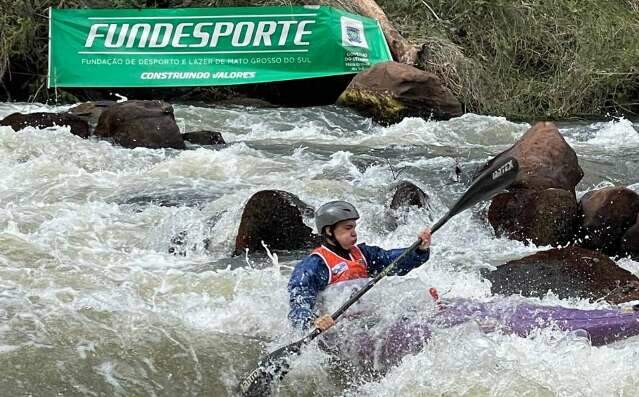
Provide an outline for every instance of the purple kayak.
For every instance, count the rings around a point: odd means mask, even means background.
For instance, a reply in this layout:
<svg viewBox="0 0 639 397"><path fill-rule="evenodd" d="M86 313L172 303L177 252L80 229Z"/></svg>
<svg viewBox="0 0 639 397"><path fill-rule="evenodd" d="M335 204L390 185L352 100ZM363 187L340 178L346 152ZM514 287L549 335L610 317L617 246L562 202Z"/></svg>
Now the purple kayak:
<svg viewBox="0 0 639 397"><path fill-rule="evenodd" d="M356 319L342 331L338 325L334 332L327 332L325 346L331 347L331 351L363 368L372 368L383 371L397 364L405 355L418 353L431 337L431 328L448 328L472 321L476 322L485 333L494 331L526 337L536 329L551 327L565 331L583 331L593 346L603 345L639 334L639 312L616 309L579 309L507 302L482 302L460 299L443 302L439 311L427 319L416 320L406 317L387 326L376 324L365 324L366 320Z"/></svg>
<svg viewBox="0 0 639 397"><path fill-rule="evenodd" d="M490 303L484 303L465 300L456 300L445 304L443 309L434 316L434 324L444 327L449 327L473 320L478 322L480 326L490 328L494 324L495 330L524 337L528 336L534 329L553 327L566 331L584 331L588 336L593 346L599 346L639 334L639 311L626 311L614 308L608 309L581 309L535 305L522 303L518 304Z"/></svg>

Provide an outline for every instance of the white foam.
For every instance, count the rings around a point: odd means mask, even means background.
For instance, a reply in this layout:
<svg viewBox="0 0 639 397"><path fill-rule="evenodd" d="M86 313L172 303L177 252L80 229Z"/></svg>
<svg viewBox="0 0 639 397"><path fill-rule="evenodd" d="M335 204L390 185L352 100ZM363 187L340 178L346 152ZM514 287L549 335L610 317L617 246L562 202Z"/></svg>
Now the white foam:
<svg viewBox="0 0 639 397"><path fill-rule="evenodd" d="M604 147L608 150L616 148L639 147L639 132L634 127L632 122L623 118L622 119L609 122L605 124L603 128L599 129L593 139L588 140L588 143L592 145L599 145Z"/></svg>

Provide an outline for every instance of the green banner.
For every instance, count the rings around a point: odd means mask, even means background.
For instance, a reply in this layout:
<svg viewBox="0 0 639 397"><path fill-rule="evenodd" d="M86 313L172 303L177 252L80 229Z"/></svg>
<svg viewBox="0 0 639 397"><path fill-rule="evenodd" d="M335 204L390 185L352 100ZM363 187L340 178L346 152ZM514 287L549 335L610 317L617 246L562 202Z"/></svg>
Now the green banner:
<svg viewBox="0 0 639 397"><path fill-rule="evenodd" d="M49 65L48 80L49 87L152 87L226 85L287 80L355 73L368 68L374 64L392 59L378 21L325 6L300 6L294 7L199 8L167 9L50 9Z"/></svg>

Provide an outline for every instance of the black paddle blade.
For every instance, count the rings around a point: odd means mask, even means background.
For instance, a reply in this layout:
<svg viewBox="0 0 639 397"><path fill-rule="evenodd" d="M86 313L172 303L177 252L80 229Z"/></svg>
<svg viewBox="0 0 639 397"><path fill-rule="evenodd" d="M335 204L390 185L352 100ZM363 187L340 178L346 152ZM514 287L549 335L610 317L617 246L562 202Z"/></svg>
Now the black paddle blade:
<svg viewBox="0 0 639 397"><path fill-rule="evenodd" d="M432 227L432 233L436 230L452 217L477 203L488 199L502 191L515 181L519 170L519 166L517 160L512 157L505 157L507 158L499 159L486 169L473 181L471 185L463 195L437 224Z"/></svg>
<svg viewBox="0 0 639 397"><path fill-rule="evenodd" d="M508 157L495 162L475 179L462 197L458 201L450 211L452 215L456 214L468 208L481 201L487 200L496 194L502 191L514 181L518 173L519 167L517 160L512 157Z"/></svg>
<svg viewBox="0 0 639 397"><path fill-rule="evenodd" d="M247 397L252 397L267 396L271 394L271 385L274 380L278 380L285 376L289 368L289 360L291 355L300 353L302 345L305 343L305 339L283 347L274 351L260 361L255 369L238 385L242 396Z"/></svg>

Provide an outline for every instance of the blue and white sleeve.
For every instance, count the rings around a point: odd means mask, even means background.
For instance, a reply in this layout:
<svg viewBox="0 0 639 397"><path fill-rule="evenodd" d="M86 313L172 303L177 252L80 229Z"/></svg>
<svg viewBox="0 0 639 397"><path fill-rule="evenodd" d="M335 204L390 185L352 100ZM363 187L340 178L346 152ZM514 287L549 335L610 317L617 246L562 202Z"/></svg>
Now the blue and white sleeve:
<svg viewBox="0 0 639 397"><path fill-rule="evenodd" d="M406 248L386 250L376 246L369 246L363 243L358 245L367 260L369 276L374 277L404 252ZM430 249L424 250L418 249L405 257L388 275L397 275L401 276L420 266L428 260L430 255Z"/></svg>
<svg viewBox="0 0 639 397"><path fill-rule="evenodd" d="M318 294L328 285L329 277L328 269L321 258L316 255L310 255L305 258L295 266L290 278L288 285L290 311L288 317L294 327L301 329L306 329L311 325L315 316L314 309Z"/></svg>

